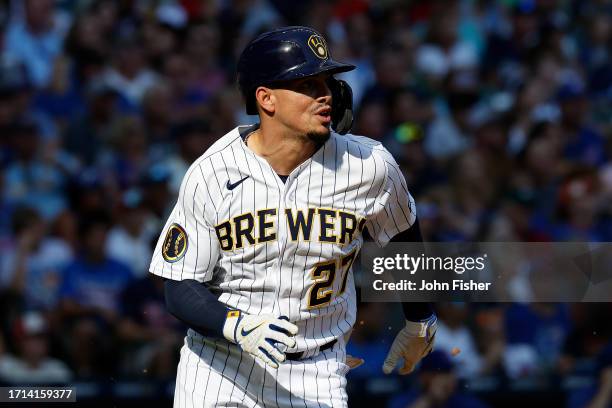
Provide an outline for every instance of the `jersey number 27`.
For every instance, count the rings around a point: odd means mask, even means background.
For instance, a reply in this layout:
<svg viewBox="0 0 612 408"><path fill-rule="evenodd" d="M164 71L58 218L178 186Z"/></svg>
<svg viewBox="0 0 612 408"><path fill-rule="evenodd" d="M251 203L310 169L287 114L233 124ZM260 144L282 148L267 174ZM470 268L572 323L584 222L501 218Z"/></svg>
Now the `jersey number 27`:
<svg viewBox="0 0 612 408"><path fill-rule="evenodd" d="M356 249L343 257L335 260L322 262L315 265L310 272L311 277L314 282L310 288L307 297L308 300L307 309L318 308L326 305L331 301L334 296L334 281L338 268L341 272L341 282L340 287L335 296L340 296L345 291L349 271L354 261L357 251Z"/></svg>

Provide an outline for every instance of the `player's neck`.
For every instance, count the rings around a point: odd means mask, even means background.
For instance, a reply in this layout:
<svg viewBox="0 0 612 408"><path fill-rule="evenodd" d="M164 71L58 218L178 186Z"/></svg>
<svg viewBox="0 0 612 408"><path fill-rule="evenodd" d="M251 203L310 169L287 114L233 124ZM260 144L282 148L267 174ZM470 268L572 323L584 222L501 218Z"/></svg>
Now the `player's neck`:
<svg viewBox="0 0 612 408"><path fill-rule="evenodd" d="M261 128L250 134L247 141L247 146L258 155L266 160L277 174L282 175L288 175L297 167L312 156L319 147L315 142L304 137L300 137L292 135L284 135L280 132Z"/></svg>

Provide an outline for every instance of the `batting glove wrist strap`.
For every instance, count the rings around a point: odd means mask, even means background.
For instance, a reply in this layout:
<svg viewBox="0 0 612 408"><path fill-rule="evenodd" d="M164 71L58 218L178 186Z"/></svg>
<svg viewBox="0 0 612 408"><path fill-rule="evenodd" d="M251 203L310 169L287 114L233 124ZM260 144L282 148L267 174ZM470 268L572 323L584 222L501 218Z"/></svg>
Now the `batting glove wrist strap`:
<svg viewBox="0 0 612 408"><path fill-rule="evenodd" d="M265 363L275 368L286 359L285 349L295 347L295 341L294 337L298 330L297 326L289 322L287 317L282 316L278 318L271 315L249 315L234 311L228 312L223 331L225 338L232 342L237 344L246 352L261 360Z"/></svg>
<svg viewBox="0 0 612 408"><path fill-rule="evenodd" d="M437 328L437 317L434 313L429 318L421 321L412 321L406 320L406 326L404 329L407 334L414 337L424 337L428 339L432 337L435 333Z"/></svg>
<svg viewBox="0 0 612 408"><path fill-rule="evenodd" d="M227 314L225 323L223 327L223 334L226 339L231 342L237 344L236 335L236 330L240 321L241 321L243 316L242 312L235 310L229 310Z"/></svg>

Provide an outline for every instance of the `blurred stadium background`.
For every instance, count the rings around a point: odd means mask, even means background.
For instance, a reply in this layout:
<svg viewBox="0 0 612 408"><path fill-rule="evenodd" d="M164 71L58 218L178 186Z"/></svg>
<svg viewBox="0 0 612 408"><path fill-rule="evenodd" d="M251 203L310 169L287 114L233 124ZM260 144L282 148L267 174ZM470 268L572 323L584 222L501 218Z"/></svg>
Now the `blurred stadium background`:
<svg viewBox="0 0 612 408"><path fill-rule="evenodd" d="M331 0L121 0L0 0L0 383L5 384L76 384L80 403L97 401L100 406L132 405L169 406L183 327L164 311L162 286L146 276L152 247L188 165L216 139L238 124L255 122L245 114L234 78L235 59L247 40L266 29L289 24L309 25L326 34L334 58L355 63L359 68L343 76L353 87L357 114L354 132L382 141L401 164L416 203L426 241L612 241L612 2L604 0L461 1ZM404 407L429 401L445 407L517 406L612 407L611 304L527 304L528 283L516 264L515 304L437 304L441 324L435 351L414 376L384 376L379 368L402 314L389 304L362 304L348 352L366 359L366 364L349 374L350 406ZM455 345L463 350L456 358L447 357Z"/></svg>

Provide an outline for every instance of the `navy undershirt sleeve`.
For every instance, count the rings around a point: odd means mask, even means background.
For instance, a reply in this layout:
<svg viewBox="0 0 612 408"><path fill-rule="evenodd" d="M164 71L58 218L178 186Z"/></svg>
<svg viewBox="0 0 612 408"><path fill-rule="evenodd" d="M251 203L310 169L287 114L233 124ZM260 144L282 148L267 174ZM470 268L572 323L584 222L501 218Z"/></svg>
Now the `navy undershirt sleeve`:
<svg viewBox="0 0 612 408"><path fill-rule="evenodd" d="M167 310L174 316L194 330L203 335L224 339L223 330L228 310L229 310L225 305L218 301L217 297L203 284L195 280L184 280L180 281L172 280L165 280L165 297Z"/></svg>
<svg viewBox="0 0 612 408"><path fill-rule="evenodd" d="M421 232L418 218L416 218L414 223L407 229L394 236L390 241L396 243L408 242L415 243L423 243L422 233ZM423 249L424 251L424 244Z"/></svg>
<svg viewBox="0 0 612 408"><path fill-rule="evenodd" d="M402 302L402 308L406 319L410 321L419 321L427 319L434 313L432 304L427 302ZM391 242L399 243L404 242L412 242L423 243L422 235L420 229L418 217L409 229L403 231L392 238ZM424 245L422 245L422 251L424 254L425 250Z"/></svg>

